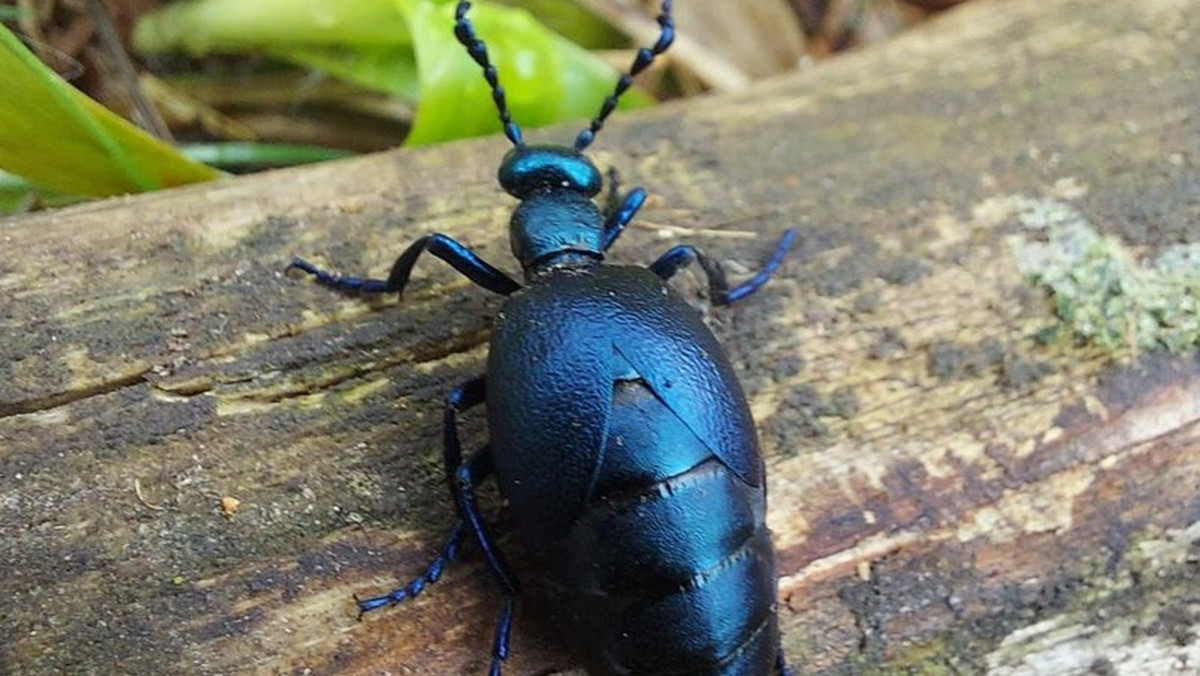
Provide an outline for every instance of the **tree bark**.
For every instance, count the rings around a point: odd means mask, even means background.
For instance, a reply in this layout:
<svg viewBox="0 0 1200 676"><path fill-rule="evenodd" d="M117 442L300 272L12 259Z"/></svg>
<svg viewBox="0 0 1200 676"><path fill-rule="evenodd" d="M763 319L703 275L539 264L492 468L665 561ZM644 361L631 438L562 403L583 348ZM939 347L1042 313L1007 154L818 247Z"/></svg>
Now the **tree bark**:
<svg viewBox="0 0 1200 676"><path fill-rule="evenodd" d="M801 673L1147 674L1200 668L1200 364L1195 355L1108 347L1059 331L1055 306L1022 270L1040 234L1066 223L1107 236L1106 245L1148 262L1172 246L1200 241L1200 99L1200 4L1186 0L979 0L890 43L733 96L692 101L618 118L600 135L594 158L653 195L611 258L645 265L674 242L690 240L747 272L759 264L784 226L799 227L803 242L769 286L709 319L738 368L760 428L770 478L770 522L778 542L783 646ZM382 592L423 570L452 517L440 466L441 400L449 388L483 370L489 322L500 302L434 260L422 260L406 297L364 303L282 273L294 254L349 273L383 275L401 249L423 233L446 232L512 272L504 228L514 203L494 182L505 141L492 138L235 179L2 222L0 385L0 592L0 673L484 673L500 597L474 550L414 602L357 621L352 595ZM577 668L532 605L520 604L507 674L548 674ZM466 433L474 446L486 437L481 415L472 411ZM533 136L565 142L572 134L560 128Z"/></svg>

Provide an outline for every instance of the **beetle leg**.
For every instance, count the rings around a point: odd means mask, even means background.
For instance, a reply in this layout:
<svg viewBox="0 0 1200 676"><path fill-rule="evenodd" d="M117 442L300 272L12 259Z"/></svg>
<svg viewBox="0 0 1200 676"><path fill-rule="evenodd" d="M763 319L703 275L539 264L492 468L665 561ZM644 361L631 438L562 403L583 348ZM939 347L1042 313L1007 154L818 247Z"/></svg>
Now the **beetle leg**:
<svg viewBox="0 0 1200 676"><path fill-rule="evenodd" d="M476 502L475 487L493 468L490 448L486 447L466 463L462 462L461 446L457 432L457 414L483 402L486 396L486 377L480 376L466 382L453 389L447 396L444 413L444 462L460 519L464 520L474 535L505 597L505 603L498 620L492 651L491 676L499 676L502 662L507 658L509 650L509 638L517 589L516 580L487 531Z"/></svg>
<svg viewBox="0 0 1200 676"><path fill-rule="evenodd" d="M406 285L415 262L419 255L426 250L446 262L473 282L493 292L506 295L520 289L520 285L500 270L492 266L462 244L447 236L439 233L421 238L408 247L396 260L387 280L336 275L320 269L300 258L295 258L287 269L296 268L314 276L323 285L343 292L372 294L391 293L401 293Z"/></svg>
<svg viewBox="0 0 1200 676"><path fill-rule="evenodd" d="M456 387L446 397L443 425L444 437L444 465L450 485L450 490L460 516L474 534L500 586L506 594L515 595L518 588L506 564L488 535L476 503L474 489L482 479L492 471L492 459L490 449L486 447L469 463L463 464L461 446L457 431L457 414L483 402L486 395L485 377L479 376Z"/></svg>
<svg viewBox="0 0 1200 676"><path fill-rule="evenodd" d="M505 598L505 604L499 617L493 643L493 656L489 676L501 676L501 663L507 659L509 650L509 638L513 614L515 597L510 595Z"/></svg>
<svg viewBox="0 0 1200 676"><path fill-rule="evenodd" d="M789 228L785 232L771 257L761 270L749 280L731 289L726 280L724 269L719 262L709 257L695 246L684 244L673 247L665 253L650 266L650 270L666 281L684 267L694 261L700 264L708 279L710 295L714 305L729 305L751 294L764 285L779 266L798 235L795 230Z"/></svg>
<svg viewBox="0 0 1200 676"><path fill-rule="evenodd" d="M456 518L445 541L436 558L427 567L423 573L401 587L387 594L365 599L355 599L359 609L359 619L368 612L382 607L396 605L421 593L428 585L438 581L446 564L456 559L465 531L464 521L460 518Z"/></svg>
<svg viewBox="0 0 1200 676"><path fill-rule="evenodd" d="M636 188L627 194L619 206L610 209L606 221L602 244L602 251L610 248L646 200L646 192L641 188ZM609 201L614 204L617 200L613 199Z"/></svg>
<svg viewBox="0 0 1200 676"><path fill-rule="evenodd" d="M792 676L792 672L787 666L784 654L781 645L778 649L776 663L778 674L778 676Z"/></svg>
<svg viewBox="0 0 1200 676"><path fill-rule="evenodd" d="M475 488L479 480L471 463L461 465L454 473L455 481L455 501L461 516L473 534L502 590L507 595L515 595L517 591L517 584L504 559L488 533L477 505L475 493ZM490 465L490 449L487 460Z"/></svg>
<svg viewBox="0 0 1200 676"><path fill-rule="evenodd" d="M493 642L490 676L500 676L501 664L507 659L509 652L509 640L517 588L517 584L502 556L488 534L477 506L474 490L480 477L473 461L459 466L454 473L456 480L456 503L460 513L471 529L505 597L505 602L498 619ZM486 448L480 454L486 463L484 467L490 474L491 466L490 449ZM453 433L457 445L456 433L448 431L448 435Z"/></svg>
<svg viewBox="0 0 1200 676"><path fill-rule="evenodd" d="M446 565L456 560L466 532L466 525L462 517L456 517L437 556L421 574L401 587L387 594L365 599L354 598L359 608L359 619L368 612L382 607L396 605L421 594L427 586L438 581ZM489 447L485 446L473 454L467 464L475 481L479 481L490 474L492 467Z"/></svg>

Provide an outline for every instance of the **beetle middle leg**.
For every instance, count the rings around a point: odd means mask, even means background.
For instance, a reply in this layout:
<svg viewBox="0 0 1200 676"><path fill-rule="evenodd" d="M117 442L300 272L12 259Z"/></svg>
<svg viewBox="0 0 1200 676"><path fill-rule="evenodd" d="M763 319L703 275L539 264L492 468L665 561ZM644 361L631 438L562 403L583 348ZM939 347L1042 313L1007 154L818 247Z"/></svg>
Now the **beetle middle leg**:
<svg viewBox="0 0 1200 676"><path fill-rule="evenodd" d="M468 248L450 237L438 233L421 238L408 247L395 261L387 280L337 275L318 268L303 259L295 258L287 269L296 268L314 276L320 284L343 292L368 294L401 293L407 284L412 269L419 255L426 250L446 262L473 282L493 292L508 295L520 289L520 285L503 272L489 264Z"/></svg>
<svg viewBox="0 0 1200 676"><path fill-rule="evenodd" d="M488 532L477 506L475 488L482 479L493 471L491 449L487 446L464 464L457 429L458 414L483 402L486 396L485 378L480 376L466 382L453 389L446 397L443 425L444 441L444 463L452 494L459 515L473 534L505 597L505 602L498 619L492 651L491 676L499 676L501 663L507 658L509 650L509 638L518 586L516 580Z"/></svg>
<svg viewBox="0 0 1200 676"><path fill-rule="evenodd" d="M446 564L456 559L465 531L465 525L462 518L456 518L437 556L419 576L393 591L386 594L365 599L355 598L359 611L359 619L368 612L383 607L396 605L406 600L416 597L429 585L438 581Z"/></svg>
<svg viewBox="0 0 1200 676"><path fill-rule="evenodd" d="M453 522L436 557L421 574L402 586L389 593L365 599L355 599L359 609L359 618L369 612L383 607L396 605L421 594L427 586L436 582L440 579L446 565L456 560L467 531L467 524L460 515ZM473 481L478 482L490 474L491 470L490 448L486 446L472 454L466 465Z"/></svg>
<svg viewBox="0 0 1200 676"><path fill-rule="evenodd" d="M749 280L731 289L727 282L724 269L719 261L709 257L698 248L688 244L678 245L670 249L649 266L650 270L665 280L669 279L681 269L694 261L699 263L707 276L711 299L714 305L729 305L753 293L763 286L781 263L797 236L797 231L789 228L785 232L771 257L761 270Z"/></svg>

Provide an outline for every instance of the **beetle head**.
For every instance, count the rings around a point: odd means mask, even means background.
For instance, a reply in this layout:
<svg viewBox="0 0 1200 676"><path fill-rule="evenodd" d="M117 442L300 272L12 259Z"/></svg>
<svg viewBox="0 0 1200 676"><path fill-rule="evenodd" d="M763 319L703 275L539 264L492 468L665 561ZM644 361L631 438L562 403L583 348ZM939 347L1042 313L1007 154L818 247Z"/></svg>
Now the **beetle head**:
<svg viewBox="0 0 1200 676"><path fill-rule="evenodd" d="M596 166L581 152L565 146L549 145L521 145L515 147L506 154L499 168L498 177L503 188L511 195L522 200L535 193L554 191L567 191L576 192L590 198L598 194L602 185L602 176Z"/></svg>

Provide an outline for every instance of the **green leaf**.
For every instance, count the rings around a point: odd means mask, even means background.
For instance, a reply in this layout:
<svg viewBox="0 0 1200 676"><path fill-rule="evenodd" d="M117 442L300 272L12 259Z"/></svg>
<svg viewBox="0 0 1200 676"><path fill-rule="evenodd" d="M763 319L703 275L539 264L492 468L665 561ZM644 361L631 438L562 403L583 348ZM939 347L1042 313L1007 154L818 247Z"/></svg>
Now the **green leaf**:
<svg viewBox="0 0 1200 676"><path fill-rule="evenodd" d="M381 92L414 103L419 99L419 89L416 64L411 44L391 45L366 45L359 47L333 46L305 46L270 50L275 56L325 73L364 88Z"/></svg>
<svg viewBox="0 0 1200 676"><path fill-rule="evenodd" d="M397 3L408 0L346 0L298 3L293 0L195 0L173 3L141 17L135 27L132 44L136 52L147 53L181 50L196 56L218 53L264 52L281 59L323 72L363 87L414 101L417 97L416 70L407 23Z"/></svg>
<svg viewBox="0 0 1200 676"><path fill-rule="evenodd" d="M589 11L573 0L514 0L508 4L520 7L530 12L542 24L578 45L590 49L611 49L628 45L628 39L615 28Z"/></svg>
<svg viewBox="0 0 1200 676"><path fill-rule="evenodd" d="M29 204L35 197L35 189L26 181L15 175L0 171L0 214L8 215L21 212L27 209Z"/></svg>
<svg viewBox="0 0 1200 676"><path fill-rule="evenodd" d="M276 166L287 166L326 161L352 156L354 152L309 145L230 142L226 143L194 144L181 147L181 151L191 158L209 165L233 169L242 167L267 165Z"/></svg>
<svg viewBox="0 0 1200 676"><path fill-rule="evenodd" d="M213 179L220 175L217 171L188 159L172 147L157 140L74 89L41 62L6 28L0 25L0 82L4 83L4 96L0 98L0 168L56 192L96 196L126 193Z"/></svg>
<svg viewBox="0 0 1200 676"><path fill-rule="evenodd" d="M195 56L217 53L234 53L255 50L272 50L319 46L394 46L409 43L409 32L398 6L410 0L320 0L301 2L294 0L190 0L168 4L159 10L142 15L135 27L132 42L135 50L142 52L161 52L181 49Z"/></svg>

